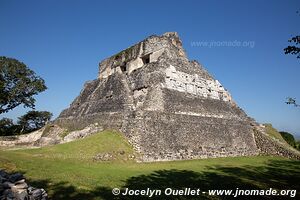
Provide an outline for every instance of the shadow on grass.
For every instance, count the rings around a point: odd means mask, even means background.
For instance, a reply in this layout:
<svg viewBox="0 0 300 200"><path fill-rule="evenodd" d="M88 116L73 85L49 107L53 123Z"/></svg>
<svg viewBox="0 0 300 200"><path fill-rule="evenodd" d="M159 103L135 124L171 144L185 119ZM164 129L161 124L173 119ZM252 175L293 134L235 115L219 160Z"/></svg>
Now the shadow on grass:
<svg viewBox="0 0 300 200"><path fill-rule="evenodd" d="M216 166L208 168L201 173L187 170L178 170L174 169L170 170L163 170L155 171L151 174L132 177L124 181L124 185L123 188L146 190L148 188L162 190L163 195L165 188L179 189L190 188L201 189L201 191L207 191L210 189L231 189L235 190L236 188L253 190L254 189L267 189L271 188L280 190L283 189L295 190L300 191L300 161L294 161L290 160L284 161L280 161L270 160L265 166L255 167L251 166L237 167L228 167ZM52 200L72 199L76 200L83 199L87 200L94 199L102 199L106 200L119 199L150 199L145 196L116 196L112 195L112 188L102 187L98 187L90 191L80 191L69 183L64 182L56 183L52 183L48 180L43 180L39 181L30 181L31 185L45 188L48 192ZM233 196L210 196L200 193L200 196L166 196L162 195L158 196L153 196L151 199L175 199L183 200L188 199L233 199ZM291 199L291 196L253 196L249 198L249 196L242 196L234 199ZM297 193L296 198L299 197L299 193Z"/></svg>

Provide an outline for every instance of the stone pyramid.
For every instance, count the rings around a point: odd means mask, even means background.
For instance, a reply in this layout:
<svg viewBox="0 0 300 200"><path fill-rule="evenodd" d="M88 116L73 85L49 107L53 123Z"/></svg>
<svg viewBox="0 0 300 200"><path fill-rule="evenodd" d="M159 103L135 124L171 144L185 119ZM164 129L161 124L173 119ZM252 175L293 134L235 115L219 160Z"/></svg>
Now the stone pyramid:
<svg viewBox="0 0 300 200"><path fill-rule="evenodd" d="M176 32L169 32L159 36L151 36L111 57L104 60L99 64L99 73L97 79L86 83L80 94L67 109L62 112L55 123L62 127L72 130L81 129L91 124L96 123L106 129L115 129L121 131L132 145L136 151L140 153L142 161L157 161L215 157L254 155L259 152L251 124L252 120L236 105L229 92L196 61L189 61L182 46L182 42Z"/></svg>

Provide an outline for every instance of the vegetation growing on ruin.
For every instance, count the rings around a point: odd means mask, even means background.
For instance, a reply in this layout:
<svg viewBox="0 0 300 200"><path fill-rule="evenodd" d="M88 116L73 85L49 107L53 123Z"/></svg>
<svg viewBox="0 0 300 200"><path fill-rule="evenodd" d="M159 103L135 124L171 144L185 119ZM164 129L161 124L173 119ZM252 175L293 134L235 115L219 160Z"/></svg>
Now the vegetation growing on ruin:
<svg viewBox="0 0 300 200"><path fill-rule="evenodd" d="M272 137L279 140L280 141L284 143L286 143L286 142L278 131L274 128L273 127L271 124L264 124L266 128L266 133L270 135Z"/></svg>
<svg viewBox="0 0 300 200"><path fill-rule="evenodd" d="M119 60L124 54L125 60L127 60L133 57L132 52L134 51L135 45L134 45L130 47L124 50L123 50L115 55L114 56L115 60Z"/></svg>

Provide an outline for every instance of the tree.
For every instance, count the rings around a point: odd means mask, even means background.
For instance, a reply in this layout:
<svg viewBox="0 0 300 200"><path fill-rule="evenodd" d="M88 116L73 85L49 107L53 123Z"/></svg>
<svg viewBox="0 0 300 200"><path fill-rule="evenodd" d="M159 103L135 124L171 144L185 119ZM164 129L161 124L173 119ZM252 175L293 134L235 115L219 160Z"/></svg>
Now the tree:
<svg viewBox="0 0 300 200"><path fill-rule="evenodd" d="M0 56L0 114L8 111L22 104L27 107L34 109L35 105L35 100L33 96L47 89L44 80L35 74L35 72L30 69L23 63L15 59L6 57Z"/></svg>
<svg viewBox="0 0 300 200"><path fill-rule="evenodd" d="M288 42L293 43L294 43L294 45L286 47L284 50L284 53L287 54L297 55L298 60L300 57L300 35L296 35L298 36L295 36L289 39ZM295 13L300 14L300 12L298 11Z"/></svg>
<svg viewBox="0 0 300 200"><path fill-rule="evenodd" d="M290 133L282 131L280 132L279 132L285 141L290 145L296 149L300 151L300 146L298 145L300 145L298 141L295 140L294 136Z"/></svg>
<svg viewBox="0 0 300 200"><path fill-rule="evenodd" d="M285 54L288 54L297 55L298 60L300 57L300 36L295 36L288 40L291 43L296 43L292 46L289 46L284 49Z"/></svg>
<svg viewBox="0 0 300 200"><path fill-rule="evenodd" d="M14 124L12 119L6 118L2 118L0 121L0 136L6 136L15 135L21 132L19 131L21 130L19 125L18 124Z"/></svg>
<svg viewBox="0 0 300 200"><path fill-rule="evenodd" d="M2 118L0 121L0 135L3 136L10 135L10 131L13 126L14 126L13 121L12 119L6 118Z"/></svg>
<svg viewBox="0 0 300 200"><path fill-rule="evenodd" d="M299 107L300 105L296 103L296 99L294 98L288 97L286 102L284 103L288 104L296 106L294 107Z"/></svg>
<svg viewBox="0 0 300 200"><path fill-rule="evenodd" d="M295 147L295 139L293 135L287 132L282 131L280 132L279 132L285 141L292 146Z"/></svg>
<svg viewBox="0 0 300 200"><path fill-rule="evenodd" d="M27 133L41 128L51 119L52 115L53 114L47 111L29 111L24 115L18 118L18 125L22 128L21 133Z"/></svg>

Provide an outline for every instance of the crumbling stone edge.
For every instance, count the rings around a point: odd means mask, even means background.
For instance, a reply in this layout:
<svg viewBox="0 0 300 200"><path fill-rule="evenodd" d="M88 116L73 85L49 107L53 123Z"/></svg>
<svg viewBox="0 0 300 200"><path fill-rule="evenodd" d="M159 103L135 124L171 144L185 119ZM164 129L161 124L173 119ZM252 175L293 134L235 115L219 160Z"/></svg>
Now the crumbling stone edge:
<svg viewBox="0 0 300 200"><path fill-rule="evenodd" d="M29 185L26 181L25 177L20 173L13 173L11 174L5 171L0 169L0 200L46 200L48 199L48 195L46 191L44 189L40 188L36 188Z"/></svg>

